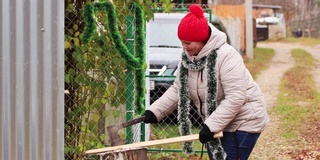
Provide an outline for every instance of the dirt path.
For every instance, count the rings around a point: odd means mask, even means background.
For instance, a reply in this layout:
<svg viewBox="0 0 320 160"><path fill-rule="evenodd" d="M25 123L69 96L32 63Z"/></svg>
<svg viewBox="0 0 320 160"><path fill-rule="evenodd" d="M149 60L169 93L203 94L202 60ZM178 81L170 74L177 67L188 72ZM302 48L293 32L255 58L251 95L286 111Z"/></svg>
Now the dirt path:
<svg viewBox="0 0 320 160"><path fill-rule="evenodd" d="M320 76L319 72L320 66L320 46L314 47L304 47L297 44L271 43L258 43L258 47L265 48L271 48L275 50L275 55L272 60L268 69L262 72L260 76L256 80L263 92L265 96L266 103L270 110L276 104L277 98L281 78L284 73L290 68L294 65L294 61L291 55L291 49L296 48L302 48L309 52L316 60L316 66L313 71L314 78L317 83L317 88L320 93ZM278 159L276 160L292 159L290 156L290 152L294 151L295 145L289 145L285 138L281 137L279 133L282 132L281 128L280 123L277 116L273 114L269 114L270 118L270 122L266 130L262 133L260 138L257 143L250 158L252 160L263 160ZM305 141L301 139L299 146L308 147L308 144L303 144Z"/></svg>

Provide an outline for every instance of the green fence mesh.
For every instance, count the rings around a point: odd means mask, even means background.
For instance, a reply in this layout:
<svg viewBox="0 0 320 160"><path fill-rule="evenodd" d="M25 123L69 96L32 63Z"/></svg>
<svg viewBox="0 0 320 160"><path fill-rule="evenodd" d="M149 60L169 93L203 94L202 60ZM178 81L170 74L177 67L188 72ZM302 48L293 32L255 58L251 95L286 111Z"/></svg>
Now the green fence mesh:
<svg viewBox="0 0 320 160"><path fill-rule="evenodd" d="M111 146L107 129L108 126L122 123L138 117L143 113L144 107L148 107L152 103L161 96L172 83L173 75L165 76L154 73L154 69L159 69L163 68L155 65L143 66L140 70L128 65L128 61L119 53L119 49L112 36L113 32L108 25L112 27L115 24L109 24L108 10L97 9L92 12L84 12L85 7L84 3L74 4L66 6L65 31L65 86L66 90L65 97L65 159L98 159L100 156L94 155L88 156L84 154L87 150ZM145 125L142 123L119 130L120 137L127 140L127 144L147 140L151 140L168 138L180 136L177 121L177 114L176 111L163 119L159 124ZM139 32L137 14L136 10L127 6L115 6L116 19L112 22L117 24L117 30L126 50L136 58L145 50L145 46L139 46ZM182 143L175 143L165 145L150 147L148 151L150 159L159 159L159 155L154 153L161 153L160 157L164 157L163 153L177 152L180 156L184 155L181 151ZM198 133L201 127L202 123L201 119L197 116L196 110L192 108L190 114L193 125L192 130L194 134ZM143 102L142 106L138 106L140 100L138 95L141 91L136 84L143 84ZM97 26L90 38L86 37L86 29L92 25ZM201 146L200 142L194 141L194 148L197 152L201 150ZM155 81L163 81L162 85L154 85ZM86 15L93 15L93 19L86 20ZM138 71L143 72L143 78L139 77ZM142 31L145 37L145 30ZM90 7L100 7L94 5Z"/></svg>

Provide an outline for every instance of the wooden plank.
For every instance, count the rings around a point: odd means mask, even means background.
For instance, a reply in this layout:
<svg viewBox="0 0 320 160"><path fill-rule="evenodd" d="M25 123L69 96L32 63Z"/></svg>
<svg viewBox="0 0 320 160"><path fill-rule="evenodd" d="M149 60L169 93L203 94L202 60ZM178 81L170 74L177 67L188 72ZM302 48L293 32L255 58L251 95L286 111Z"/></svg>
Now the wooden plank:
<svg viewBox="0 0 320 160"><path fill-rule="evenodd" d="M95 154L100 153L113 151L120 150L130 150L134 148L140 148L152 146L167 144L174 143L183 142L187 142L197 140L199 139L199 134L193 134L195 135L190 135L177 137L164 139L158 140L148 141L144 142L140 142L129 144L117 146L105 147L107 148L94 149L86 151L85 154ZM214 138L219 138L223 137L223 133L222 131L214 134Z"/></svg>
<svg viewBox="0 0 320 160"><path fill-rule="evenodd" d="M84 153L87 154L95 154L100 153L113 151L118 150L124 150L129 149L146 147L160 145L174 143L182 142L186 142L191 141L198 140L199 136L199 134L193 134L195 135L190 135L177 137L164 139L158 140L148 141L144 142L140 142L129 144L117 146L113 146L104 148L88 150Z"/></svg>
<svg viewBox="0 0 320 160"><path fill-rule="evenodd" d="M216 134L215 132L213 137L215 138L219 138L223 137L223 132L221 131L217 133Z"/></svg>

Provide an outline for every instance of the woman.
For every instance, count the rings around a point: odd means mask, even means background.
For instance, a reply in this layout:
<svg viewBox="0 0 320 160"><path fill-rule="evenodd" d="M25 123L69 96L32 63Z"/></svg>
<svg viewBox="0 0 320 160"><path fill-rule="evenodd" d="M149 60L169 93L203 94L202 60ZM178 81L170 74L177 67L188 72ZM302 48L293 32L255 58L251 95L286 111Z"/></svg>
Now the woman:
<svg viewBox="0 0 320 160"><path fill-rule="evenodd" d="M156 123L178 107L178 118L180 125L180 131L182 135L187 135L191 134L190 128L191 124L188 115L191 100L197 108L198 113L204 121L204 125L199 134L199 139L201 143L206 144L210 159L239 159L244 160L248 158L260 134L265 128L270 119L267 114L267 110L262 92L243 63L241 55L232 47L226 43L226 35L217 29L205 19L203 9L196 5L190 5L189 12L179 23L177 35L181 41L184 50L182 54L181 62L178 68L178 73L174 83L165 93L146 110L145 115L146 116L145 123ZM186 142L183 149L187 154L192 152L191 142ZM214 133L217 133L223 131L223 138L213 138Z"/></svg>

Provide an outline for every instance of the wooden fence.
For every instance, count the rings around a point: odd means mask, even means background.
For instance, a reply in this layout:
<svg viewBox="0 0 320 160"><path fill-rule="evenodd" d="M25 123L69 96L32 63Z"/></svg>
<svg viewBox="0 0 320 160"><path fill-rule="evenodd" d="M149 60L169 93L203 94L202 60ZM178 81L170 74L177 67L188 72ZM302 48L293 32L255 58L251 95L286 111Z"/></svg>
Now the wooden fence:
<svg viewBox="0 0 320 160"><path fill-rule="evenodd" d="M289 23L288 24L289 32L290 32L292 36L296 36L293 34L295 34L299 27L303 32L303 35L301 36L306 37L319 38L320 36L320 17L316 17L318 18L307 19L292 21Z"/></svg>

